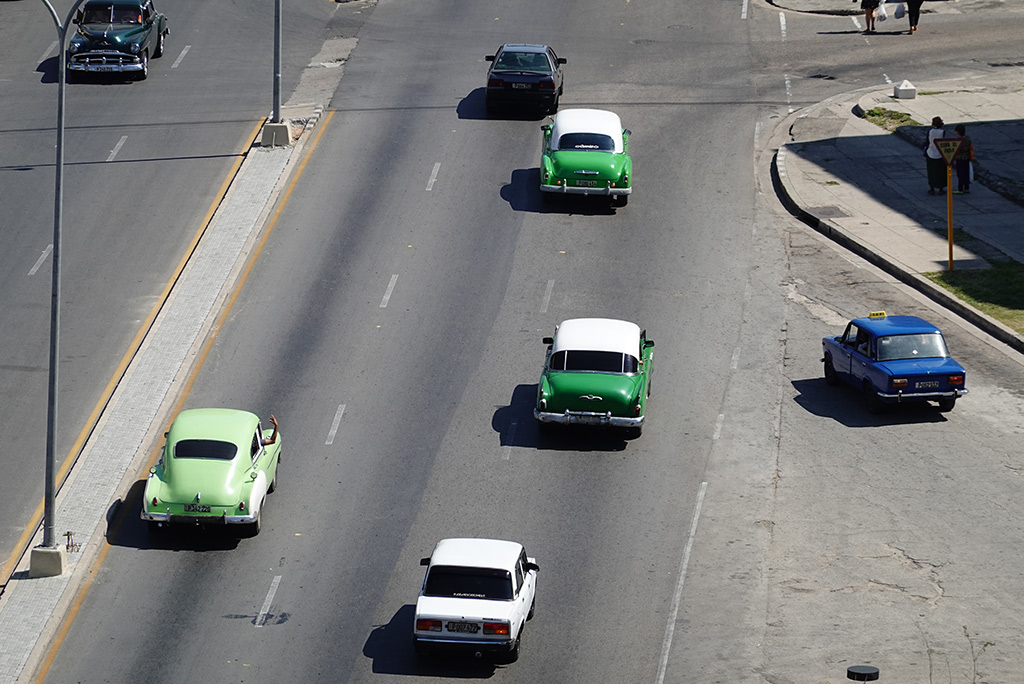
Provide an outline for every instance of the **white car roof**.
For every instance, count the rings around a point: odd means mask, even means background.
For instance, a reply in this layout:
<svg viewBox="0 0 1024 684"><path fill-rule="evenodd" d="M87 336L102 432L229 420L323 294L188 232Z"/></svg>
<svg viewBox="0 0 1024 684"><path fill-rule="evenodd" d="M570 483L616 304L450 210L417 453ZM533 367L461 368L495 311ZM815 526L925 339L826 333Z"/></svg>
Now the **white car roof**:
<svg viewBox="0 0 1024 684"><path fill-rule="evenodd" d="M517 561L523 549L521 544L509 541L474 538L453 538L442 540L437 544L430 558L430 566L439 565L502 569L513 573Z"/></svg>
<svg viewBox="0 0 1024 684"><path fill-rule="evenodd" d="M627 354L635 358L639 352L640 332L639 326L631 322L602 318L583 318L566 320L559 326L554 337L552 354L564 350L587 351L609 351Z"/></svg>
<svg viewBox="0 0 1024 684"><path fill-rule="evenodd" d="M558 143L562 135L572 133L600 133L610 136L614 142L615 146L614 153L623 153L622 126L618 115L610 111L593 109L563 109L554 116L552 128L552 149L558 149Z"/></svg>

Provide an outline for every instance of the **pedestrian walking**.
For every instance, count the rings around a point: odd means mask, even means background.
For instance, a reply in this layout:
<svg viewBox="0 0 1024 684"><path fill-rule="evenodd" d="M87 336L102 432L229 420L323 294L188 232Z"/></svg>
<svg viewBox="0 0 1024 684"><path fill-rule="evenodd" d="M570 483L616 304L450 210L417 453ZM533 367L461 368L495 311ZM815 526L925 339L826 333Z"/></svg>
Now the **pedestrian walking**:
<svg viewBox="0 0 1024 684"><path fill-rule="evenodd" d="M944 124L942 118L937 116L932 119L932 128L928 130L925 152L927 168L927 175L929 187L928 194L935 195L936 191L943 192L946 188L946 164L941 153L934 142L945 137Z"/></svg>
<svg viewBox="0 0 1024 684"><path fill-rule="evenodd" d="M875 32L875 12L879 5L881 0L860 0L860 7L864 10L866 27L865 33L871 33ZM857 2L857 0L853 0L853 2Z"/></svg>
<svg viewBox="0 0 1024 684"><path fill-rule="evenodd" d="M958 188L953 194L965 194L970 192L970 182L971 164L975 158L972 141L966 134L964 124L958 124L954 129L958 137L962 138L963 141L954 158L954 166L957 176Z"/></svg>
<svg viewBox="0 0 1024 684"><path fill-rule="evenodd" d="M908 34L913 34L917 31L921 8L924 0L907 0L906 4L906 8L909 24L909 29Z"/></svg>

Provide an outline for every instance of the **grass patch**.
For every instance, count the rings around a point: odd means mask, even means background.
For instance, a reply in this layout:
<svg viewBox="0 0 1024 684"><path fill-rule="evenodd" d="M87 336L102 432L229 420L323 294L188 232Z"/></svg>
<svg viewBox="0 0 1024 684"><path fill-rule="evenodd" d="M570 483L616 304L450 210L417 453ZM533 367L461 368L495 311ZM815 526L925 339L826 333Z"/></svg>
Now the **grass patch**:
<svg viewBox="0 0 1024 684"><path fill-rule="evenodd" d="M947 91L943 90L941 91L922 91L917 94L922 96L926 95L937 95L947 93L952 91Z"/></svg>
<svg viewBox="0 0 1024 684"><path fill-rule="evenodd" d="M922 124L916 121L908 114L891 110L881 107L875 107L865 113L864 118L869 121L882 128L891 132L901 126L921 126Z"/></svg>
<svg viewBox="0 0 1024 684"><path fill-rule="evenodd" d="M992 261L990 269L929 273L924 275L934 282L948 290L960 299L1019 333L1024 335L1024 265L1011 261Z"/></svg>

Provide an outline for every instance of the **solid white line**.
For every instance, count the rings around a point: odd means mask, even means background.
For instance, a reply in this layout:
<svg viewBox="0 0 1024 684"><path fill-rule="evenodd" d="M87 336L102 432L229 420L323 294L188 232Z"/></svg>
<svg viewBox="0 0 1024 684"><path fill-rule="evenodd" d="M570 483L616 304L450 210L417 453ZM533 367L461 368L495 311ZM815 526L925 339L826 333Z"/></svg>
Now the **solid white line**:
<svg viewBox="0 0 1024 684"><path fill-rule="evenodd" d="M779 16L781 37L784 42L786 39L786 21L784 13L780 11Z"/></svg>
<svg viewBox="0 0 1024 684"><path fill-rule="evenodd" d="M701 509L707 486L707 482L702 482L698 494L687 542L680 565L679 575L667 624L658 674L655 684L663 684L665 678L681 597L689 560L694 540Z"/></svg>
<svg viewBox="0 0 1024 684"><path fill-rule="evenodd" d="M762 127L762 122L759 121L755 123L754 136L754 145L756 149L759 144L759 138L761 133Z"/></svg>
<svg viewBox="0 0 1024 684"><path fill-rule="evenodd" d="M741 350L738 346L734 351L731 362L730 366L732 370L736 370L738 366L738 361L740 354Z"/></svg>
<svg viewBox="0 0 1024 684"><path fill-rule="evenodd" d="M398 278L398 274L394 274L391 278L383 298L380 304L380 308L386 308L395 286L396 282Z"/></svg>
<svg viewBox="0 0 1024 684"><path fill-rule="evenodd" d="M791 105L792 99L792 93L791 80L788 74L784 75L785 82L785 86L788 109L789 113L792 113L794 110Z"/></svg>
<svg viewBox="0 0 1024 684"><path fill-rule="evenodd" d="M260 628L262 627L266 619L272 602L275 595L282 576L275 576L271 584L270 589L267 595L260 612L257 617L255 627Z"/></svg>
<svg viewBox="0 0 1024 684"><path fill-rule="evenodd" d="M59 41L53 41L49 46L46 51L41 57L38 61L40 63L46 60L57 46Z"/></svg>
<svg viewBox="0 0 1024 684"><path fill-rule="evenodd" d="M851 16L851 18L857 29L859 32L861 29L861 25L857 17L855 16Z"/></svg>
<svg viewBox="0 0 1024 684"><path fill-rule="evenodd" d="M190 49L191 45L185 45L181 52L171 66L171 69L176 69Z"/></svg>
<svg viewBox="0 0 1024 684"><path fill-rule="evenodd" d="M539 313L546 313L548 309L553 290L554 284L554 280L550 279L547 283L545 293L542 300L542 305Z"/></svg>
<svg viewBox="0 0 1024 684"><path fill-rule="evenodd" d="M440 166L440 162L434 164L431 174L426 187L426 191L431 191L433 185L436 180L437 176Z"/></svg>
<svg viewBox="0 0 1024 684"><path fill-rule="evenodd" d="M509 460L511 451L511 448L514 441L517 425L517 419L513 419L510 424L507 441L502 458L505 460Z"/></svg>
<svg viewBox="0 0 1024 684"><path fill-rule="evenodd" d="M330 429L325 445L331 445L333 442L335 437L346 406L345 404L340 404L337 410Z"/></svg>
<svg viewBox="0 0 1024 684"><path fill-rule="evenodd" d="M123 135L108 156L107 160L105 161L109 162L113 161L116 155L123 145L127 139L127 135Z"/></svg>
<svg viewBox="0 0 1024 684"><path fill-rule="evenodd" d="M749 0L743 0L742 7L741 15L741 19L747 19L748 13L748 8Z"/></svg>
<svg viewBox="0 0 1024 684"><path fill-rule="evenodd" d="M49 244L43 251L40 256L31 269L28 273L29 277L30 276L34 275L39 269L52 252L53 248L53 244Z"/></svg>
<svg viewBox="0 0 1024 684"><path fill-rule="evenodd" d="M713 435L713 440L718 440L720 436L724 420L724 414L719 414L717 418L715 427Z"/></svg>

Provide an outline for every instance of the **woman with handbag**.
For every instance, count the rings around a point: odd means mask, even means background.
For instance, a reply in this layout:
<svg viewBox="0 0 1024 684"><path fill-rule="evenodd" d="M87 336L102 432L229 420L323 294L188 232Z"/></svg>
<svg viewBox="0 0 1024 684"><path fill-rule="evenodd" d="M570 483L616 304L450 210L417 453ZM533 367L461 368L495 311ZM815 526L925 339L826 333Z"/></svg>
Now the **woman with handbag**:
<svg viewBox="0 0 1024 684"><path fill-rule="evenodd" d="M866 28L865 33L875 33L875 12L878 8L880 4L880 0L861 0L861 7L865 13L865 18ZM857 2L857 0L853 0L853 2Z"/></svg>

